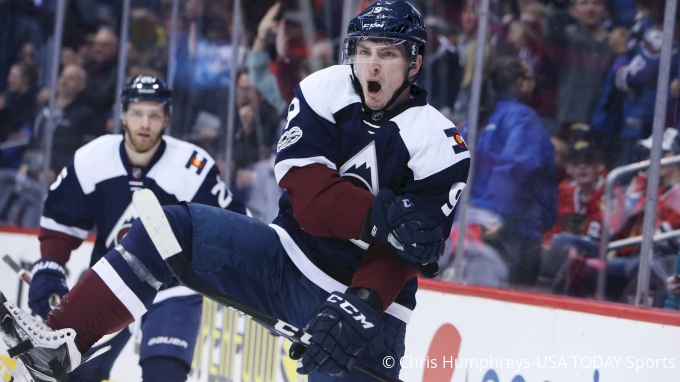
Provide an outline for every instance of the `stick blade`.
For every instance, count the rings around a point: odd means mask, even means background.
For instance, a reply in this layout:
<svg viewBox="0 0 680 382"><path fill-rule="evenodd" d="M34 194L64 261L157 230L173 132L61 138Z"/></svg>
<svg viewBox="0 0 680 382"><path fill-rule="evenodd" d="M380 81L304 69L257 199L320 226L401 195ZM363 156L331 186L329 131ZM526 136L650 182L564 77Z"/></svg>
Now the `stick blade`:
<svg viewBox="0 0 680 382"><path fill-rule="evenodd" d="M24 365L22 361L18 359L14 360L16 363L12 370L0 357L0 380L8 382L33 382L34 380Z"/></svg>
<svg viewBox="0 0 680 382"><path fill-rule="evenodd" d="M18 273L21 269L19 265L7 254L6 253L3 257L3 261L9 265L14 271Z"/></svg>
<svg viewBox="0 0 680 382"><path fill-rule="evenodd" d="M162 258L165 260L181 252L182 249L177 240L158 200L151 190L147 189L141 189L133 192L133 203L140 217L140 219L151 239L154 245L159 252Z"/></svg>

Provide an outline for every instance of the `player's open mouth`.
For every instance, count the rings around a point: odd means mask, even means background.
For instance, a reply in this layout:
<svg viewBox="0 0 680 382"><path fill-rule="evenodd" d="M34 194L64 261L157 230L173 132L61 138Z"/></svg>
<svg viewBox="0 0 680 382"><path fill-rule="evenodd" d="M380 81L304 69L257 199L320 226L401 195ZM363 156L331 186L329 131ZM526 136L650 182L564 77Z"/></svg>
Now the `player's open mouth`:
<svg viewBox="0 0 680 382"><path fill-rule="evenodd" d="M381 89L381 84L378 82L369 80L368 83L368 89L369 93L378 93Z"/></svg>

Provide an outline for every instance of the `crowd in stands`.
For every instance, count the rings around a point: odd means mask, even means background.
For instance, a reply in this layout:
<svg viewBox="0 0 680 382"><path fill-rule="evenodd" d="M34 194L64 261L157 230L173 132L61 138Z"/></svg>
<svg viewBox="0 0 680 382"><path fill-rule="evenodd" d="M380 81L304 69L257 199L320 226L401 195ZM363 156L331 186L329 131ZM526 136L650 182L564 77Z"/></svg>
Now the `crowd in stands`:
<svg viewBox="0 0 680 382"><path fill-rule="evenodd" d="M657 90L665 1L659 0L492 0L483 51L484 70L466 243L464 279L468 283L544 291L594 299L598 270L607 272L607 299L628 302L638 265L639 245L608 251L604 262L599 259L599 241L605 228L614 240L641 235L647 176L645 172L620 180L612 198L615 212L608 226L603 226L604 178L612 169L648 158ZM277 213L280 194L273 169L278 140L296 84L312 72L340 62L343 1L312 0L315 41L305 41L304 14L296 9L297 1L242 1L242 40L232 43L232 0L180 0L175 56L170 58L172 0L132 0L125 75L166 74L172 61L173 112L168 134L196 143L207 150L232 175L229 181L234 197L245 203L259 220L269 222ZM121 0L69 1L56 92L57 115L51 115L47 84L56 0L0 0L0 224L37 226L41 207L41 181L46 177L53 179L72 157L76 149L100 135L113 133L122 7ZM429 36L422 69L416 83L428 91L428 102L450 119L467 138L480 2L473 0L412 0L423 11ZM680 164L661 168L656 232L680 230L680 197L675 196L680 183ZM663 156L680 155L680 140L677 136L680 89L679 56L673 51L663 146ZM660 261L653 279L663 280L673 271L667 268L678 251L676 238L655 243L653 259ZM232 158L229 164L225 160L229 106L229 87L233 75L236 83ZM452 280L458 228L454 224L448 252L442 258L440 279ZM43 138L52 119L55 125L50 171L43 173ZM357 11L370 3L356 0Z"/></svg>

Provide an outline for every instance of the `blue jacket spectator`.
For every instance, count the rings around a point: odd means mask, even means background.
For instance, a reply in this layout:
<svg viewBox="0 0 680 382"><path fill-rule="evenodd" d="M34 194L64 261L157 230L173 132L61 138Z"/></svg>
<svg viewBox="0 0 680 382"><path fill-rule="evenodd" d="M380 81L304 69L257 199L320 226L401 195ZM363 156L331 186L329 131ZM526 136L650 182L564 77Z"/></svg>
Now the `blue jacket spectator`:
<svg viewBox="0 0 680 382"><path fill-rule="evenodd" d="M474 177L471 194L471 220L481 225L485 240L496 244L508 265L512 284L530 286L535 282L540 264L541 236L555 224L557 213L557 184L553 145L537 114L523 102L532 94L534 86L533 70L526 62L516 57L500 57L490 75L493 88L496 92L496 106L478 134L474 156Z"/></svg>

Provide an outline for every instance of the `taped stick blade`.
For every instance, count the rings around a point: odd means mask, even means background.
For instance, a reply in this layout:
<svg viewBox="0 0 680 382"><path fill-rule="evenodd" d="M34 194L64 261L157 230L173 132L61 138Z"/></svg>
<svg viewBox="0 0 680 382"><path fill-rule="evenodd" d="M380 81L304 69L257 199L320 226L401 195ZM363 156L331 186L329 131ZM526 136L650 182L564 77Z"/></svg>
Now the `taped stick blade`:
<svg viewBox="0 0 680 382"><path fill-rule="evenodd" d="M133 192L133 203L148 234L164 260L181 252L182 249L174 235L168 221L158 200L151 190L147 189L141 189Z"/></svg>

